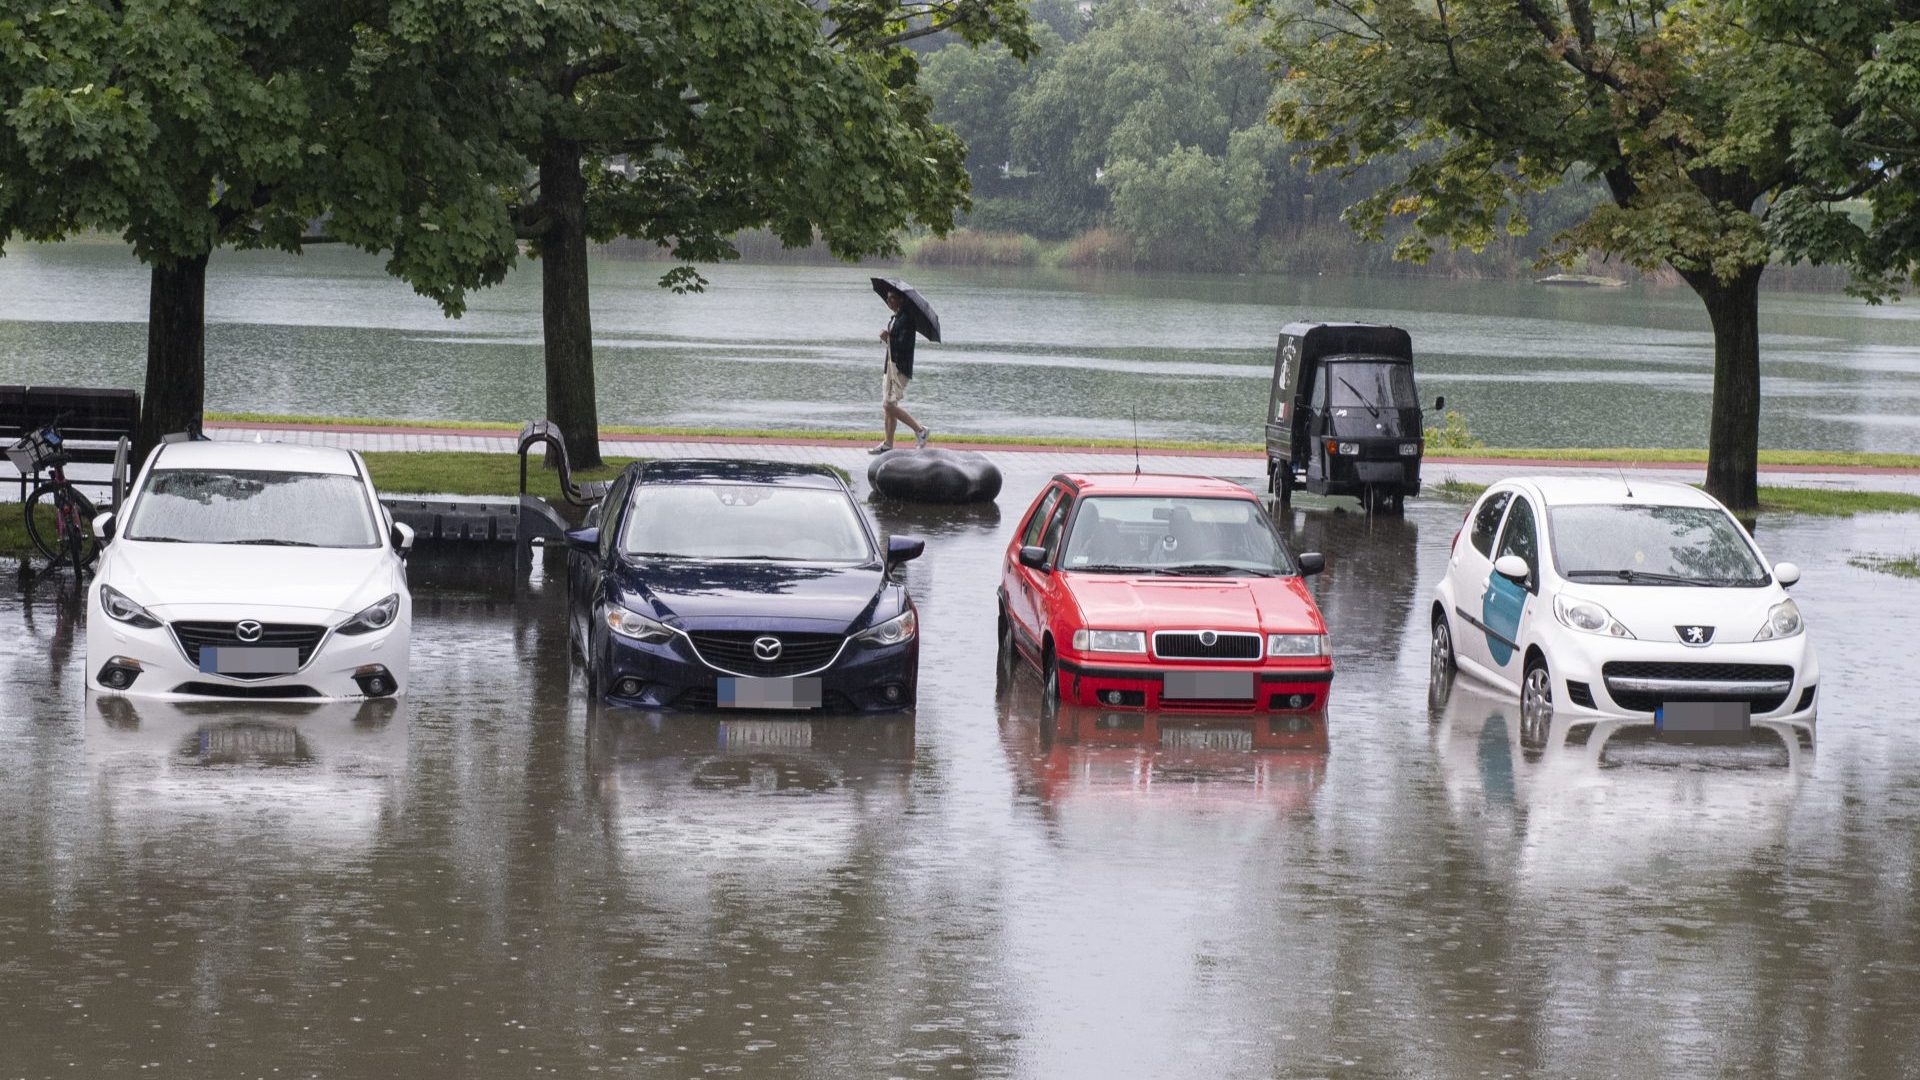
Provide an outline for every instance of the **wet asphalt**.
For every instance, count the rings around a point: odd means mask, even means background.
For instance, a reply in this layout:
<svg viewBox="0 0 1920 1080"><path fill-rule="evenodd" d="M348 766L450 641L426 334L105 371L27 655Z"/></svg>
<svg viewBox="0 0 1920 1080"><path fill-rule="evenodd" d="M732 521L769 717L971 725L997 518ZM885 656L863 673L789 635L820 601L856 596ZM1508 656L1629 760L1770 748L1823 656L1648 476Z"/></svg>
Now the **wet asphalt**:
<svg viewBox="0 0 1920 1080"><path fill-rule="evenodd" d="M1920 786L1912 689L1920 586L1849 566L1850 553L1912 550L1908 518L1762 519L1762 548L1805 569L1796 590L1826 672L1816 750L1617 745L1602 755L1522 753L1516 701L1462 682L1429 699L1425 607L1464 507L1421 499L1400 519L1367 519L1349 502L1298 507L1281 520L1297 548L1328 555L1314 589L1332 629L1338 672L1325 722L1304 733L1043 711L1032 673L999 670L993 648L993 587L1007 536L1044 474L1011 472L996 511L872 505L883 530L927 537L928 555L905 570L922 612L921 704L901 719L653 715L591 709L567 654L561 564L422 554L416 559L412 695L403 705L165 707L82 697L83 630L59 583L7 584L0 606L0 1076L708 1077L1904 1076L1920 1071Z"/></svg>

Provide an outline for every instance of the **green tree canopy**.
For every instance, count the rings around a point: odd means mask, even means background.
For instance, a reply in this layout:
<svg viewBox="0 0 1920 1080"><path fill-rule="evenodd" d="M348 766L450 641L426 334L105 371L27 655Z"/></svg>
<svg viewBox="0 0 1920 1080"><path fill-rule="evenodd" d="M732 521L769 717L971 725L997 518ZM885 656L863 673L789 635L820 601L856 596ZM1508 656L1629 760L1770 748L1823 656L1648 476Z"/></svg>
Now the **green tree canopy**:
<svg viewBox="0 0 1920 1080"><path fill-rule="evenodd" d="M1362 234L1378 238L1390 217L1412 222L1399 254L1424 260L1438 241L1479 248L1500 235L1527 231L1523 199L1577 176L1602 181L1610 198L1556 238L1560 255L1599 250L1644 268L1669 265L1702 297L1714 329L1715 355L1708 489L1733 507L1755 506L1759 410L1758 281L1774 254L1848 262L1877 288L1910 265L1915 248L1883 229L1843 236L1837 203L1883 186L1889 174L1857 132L1863 103L1862 71L1907 13L1897 0L1479 0L1304 0L1288 5L1245 0L1272 20L1267 37L1285 73L1275 118L1320 169L1345 170L1386 160L1404 165L1348 210Z"/></svg>

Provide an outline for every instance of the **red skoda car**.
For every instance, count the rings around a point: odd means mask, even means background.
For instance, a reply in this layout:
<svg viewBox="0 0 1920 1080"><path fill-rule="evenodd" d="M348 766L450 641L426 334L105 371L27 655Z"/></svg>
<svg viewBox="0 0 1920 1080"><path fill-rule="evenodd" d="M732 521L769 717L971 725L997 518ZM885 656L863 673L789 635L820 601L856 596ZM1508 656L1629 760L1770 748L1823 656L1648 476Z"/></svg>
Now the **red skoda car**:
<svg viewBox="0 0 1920 1080"><path fill-rule="evenodd" d="M1333 674L1324 621L1301 578L1323 567L1317 552L1291 557L1256 495L1241 486L1216 479L1174 475L1075 474L1055 476L1029 508L1006 554L998 609L1001 644L1039 667L1050 702L1188 712L1306 712L1323 710Z"/></svg>

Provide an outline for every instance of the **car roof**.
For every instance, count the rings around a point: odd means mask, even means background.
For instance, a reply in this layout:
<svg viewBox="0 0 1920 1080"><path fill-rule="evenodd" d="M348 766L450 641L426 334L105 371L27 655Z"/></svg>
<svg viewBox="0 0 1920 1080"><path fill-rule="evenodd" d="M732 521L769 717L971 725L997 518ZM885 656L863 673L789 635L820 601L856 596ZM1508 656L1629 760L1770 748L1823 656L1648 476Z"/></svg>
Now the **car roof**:
<svg viewBox="0 0 1920 1080"><path fill-rule="evenodd" d="M343 448L292 444L219 440L194 440L161 444L151 466L156 470L190 469L320 473L356 476L361 475L351 451Z"/></svg>
<svg viewBox="0 0 1920 1080"><path fill-rule="evenodd" d="M845 487L840 477L824 465L740 459L664 459L640 463L638 467L640 484L704 483L729 483L785 486L839 490Z"/></svg>
<svg viewBox="0 0 1920 1080"><path fill-rule="evenodd" d="M1126 495L1228 497L1254 499L1254 494L1242 485L1210 476L1155 473L1065 473L1056 477L1076 487L1081 495Z"/></svg>
<svg viewBox="0 0 1920 1080"><path fill-rule="evenodd" d="M1511 478L1509 482L1530 487L1547 506L1595 504L1689 506L1707 508L1720 508L1720 504L1704 492L1688 484L1655 480L1630 480L1620 476L1584 476L1538 475Z"/></svg>

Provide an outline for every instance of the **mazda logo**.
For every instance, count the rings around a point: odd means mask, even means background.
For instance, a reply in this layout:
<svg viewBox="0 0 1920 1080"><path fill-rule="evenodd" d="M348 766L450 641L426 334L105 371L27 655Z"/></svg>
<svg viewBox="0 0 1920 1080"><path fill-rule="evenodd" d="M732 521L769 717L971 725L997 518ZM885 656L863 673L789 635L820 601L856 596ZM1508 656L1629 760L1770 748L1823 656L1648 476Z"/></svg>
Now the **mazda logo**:
<svg viewBox="0 0 1920 1080"><path fill-rule="evenodd" d="M256 642L260 640L264 629L261 623L251 620L239 621L235 626L235 634L238 640L245 642Z"/></svg>
<svg viewBox="0 0 1920 1080"><path fill-rule="evenodd" d="M1198 635L1200 643L1206 647L1213 647L1218 642L1218 636L1216 632L1212 630L1203 630Z"/></svg>
<svg viewBox="0 0 1920 1080"><path fill-rule="evenodd" d="M754 654L759 660L771 662L778 659L784 647L778 638L770 636L764 636L756 639L753 643Z"/></svg>

